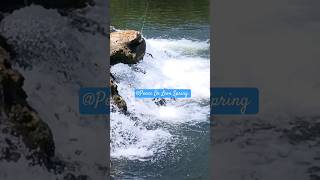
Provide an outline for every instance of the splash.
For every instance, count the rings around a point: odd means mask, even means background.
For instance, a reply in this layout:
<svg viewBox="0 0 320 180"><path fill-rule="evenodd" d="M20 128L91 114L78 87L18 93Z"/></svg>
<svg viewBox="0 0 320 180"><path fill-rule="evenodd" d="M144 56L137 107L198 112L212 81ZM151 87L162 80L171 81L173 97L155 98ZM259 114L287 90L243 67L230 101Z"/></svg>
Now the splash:
<svg viewBox="0 0 320 180"><path fill-rule="evenodd" d="M111 157L118 159L141 160L139 161L155 160L172 152L168 151L182 142L178 139L183 139L179 132L179 127L184 124L196 124L207 121L209 114L210 78L209 41L196 41L184 39L175 40L173 39L146 39L147 45L147 54L141 62L132 66L121 64L114 65L110 71L115 75L119 82L118 87L120 93L127 103L131 116L127 116L117 113L111 113ZM162 88L191 89L193 98L187 99L168 100L166 106L157 106L151 99L134 99L134 88Z"/></svg>

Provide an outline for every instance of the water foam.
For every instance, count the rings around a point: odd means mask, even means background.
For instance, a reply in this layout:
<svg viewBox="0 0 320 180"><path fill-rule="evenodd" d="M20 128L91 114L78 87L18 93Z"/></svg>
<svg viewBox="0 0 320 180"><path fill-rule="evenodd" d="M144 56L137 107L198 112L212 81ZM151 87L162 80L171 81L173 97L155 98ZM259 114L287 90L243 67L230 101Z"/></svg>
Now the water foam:
<svg viewBox="0 0 320 180"><path fill-rule="evenodd" d="M210 62L209 57L205 55L209 50L210 45L208 41L195 41L184 39L177 40L169 39L147 39L147 52L153 56L147 55L139 64L130 66L122 64L113 65L111 71L119 81L118 87L119 92L127 102L128 108L135 118L115 113L111 113L111 157L119 159L123 158L133 160L138 160L142 161L156 159L159 154L163 154L169 144L174 146L179 135L179 125L186 123L196 123L208 121L209 112L210 80ZM151 99L135 99L133 92L135 88L161 88L192 89L192 99L186 99L168 100L166 106L157 106Z"/></svg>

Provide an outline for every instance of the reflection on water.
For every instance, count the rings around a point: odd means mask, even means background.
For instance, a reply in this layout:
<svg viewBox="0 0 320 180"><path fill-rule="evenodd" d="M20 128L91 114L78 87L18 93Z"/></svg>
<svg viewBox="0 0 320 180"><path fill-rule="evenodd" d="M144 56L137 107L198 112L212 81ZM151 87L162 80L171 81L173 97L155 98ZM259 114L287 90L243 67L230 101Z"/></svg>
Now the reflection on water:
<svg viewBox="0 0 320 180"><path fill-rule="evenodd" d="M117 28L122 29L130 29L141 30L143 25L143 33L145 37L152 38L157 37L179 39L192 37L193 39L204 40L209 39L209 0L111 0L110 6L111 24Z"/></svg>

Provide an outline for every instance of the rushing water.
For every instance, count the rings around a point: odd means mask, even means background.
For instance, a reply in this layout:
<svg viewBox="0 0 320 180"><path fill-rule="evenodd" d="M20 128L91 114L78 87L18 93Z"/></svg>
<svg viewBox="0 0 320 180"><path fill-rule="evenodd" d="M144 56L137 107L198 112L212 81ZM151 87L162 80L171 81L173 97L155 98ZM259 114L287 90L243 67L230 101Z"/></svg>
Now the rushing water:
<svg viewBox="0 0 320 180"><path fill-rule="evenodd" d="M210 63L209 52L210 47L209 34L209 2L205 0L180 0L170 1L140 0L136 1L128 0L111 0L111 24L118 29L132 29L141 30L147 42L147 50L153 57L146 55L142 61L136 65L130 66L122 64L113 65L111 71L119 82L118 86L119 92L127 102L130 117L116 112L111 114L111 143L112 175L114 179L139 179L143 180L164 179L208 179L209 134ZM166 106L158 106L151 100L134 99L134 88L165 88L192 89L192 99L186 99L168 100Z"/></svg>

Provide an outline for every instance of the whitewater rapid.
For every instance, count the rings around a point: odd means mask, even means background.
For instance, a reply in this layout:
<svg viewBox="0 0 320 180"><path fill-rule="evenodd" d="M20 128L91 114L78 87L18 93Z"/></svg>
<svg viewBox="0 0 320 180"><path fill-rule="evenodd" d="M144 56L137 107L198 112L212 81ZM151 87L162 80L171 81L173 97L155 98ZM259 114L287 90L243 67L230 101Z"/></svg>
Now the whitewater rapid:
<svg viewBox="0 0 320 180"><path fill-rule="evenodd" d="M1 162L0 168L4 170L0 174L0 179L48 179L53 180L64 179L64 173L86 174L92 179L100 179L105 177L105 173L102 167L106 167L107 149L103 140L107 139L106 132L106 124L105 117L93 117L83 116L79 114L78 94L80 87L100 87L105 86L107 61L107 35L101 32L104 26L108 33L107 19L101 19L108 2L97 0L97 5L80 10L70 11L68 16L62 16L56 9L46 9L40 6L32 5L16 10L12 13L6 15L0 24L0 33L7 39L7 43L11 45L15 53L12 64L25 78L23 88L28 96L27 100L30 105L48 125L53 133L55 145L55 155L59 160L68 162L68 166L74 168L66 168L62 174L56 174L41 166L30 166L30 162L22 157L17 163L7 162ZM8 167L15 170L11 172Z"/></svg>
<svg viewBox="0 0 320 180"><path fill-rule="evenodd" d="M179 136L179 127L184 124L195 125L199 123L208 122L209 113L210 79L209 41L198 41L183 39L150 39L146 38L147 48L146 52L152 55L146 54L144 58L140 63L130 66L123 64L119 64L112 66L111 71L118 82L118 90L127 103L130 116L123 115L117 112L112 112L110 116L111 121L110 125L111 129L111 158L145 161L149 160L156 161L159 157L168 155L169 149L173 149L178 145L184 137ZM168 100L166 106L158 106L150 99L135 99L134 94L134 88L158 89L156 88L185 89L191 89L193 96L189 99L184 99Z"/></svg>

